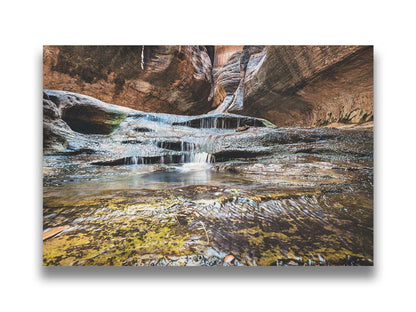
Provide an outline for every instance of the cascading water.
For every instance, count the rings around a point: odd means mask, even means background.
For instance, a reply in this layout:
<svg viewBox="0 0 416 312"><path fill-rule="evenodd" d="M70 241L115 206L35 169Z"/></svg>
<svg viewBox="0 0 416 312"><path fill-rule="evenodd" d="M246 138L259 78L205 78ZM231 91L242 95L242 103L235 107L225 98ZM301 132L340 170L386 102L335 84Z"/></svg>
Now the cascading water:
<svg viewBox="0 0 416 312"><path fill-rule="evenodd" d="M119 149L118 155L122 154L126 157L104 162L96 162L102 165L120 165L161 164L165 165L176 164L195 164L194 167L209 167L209 164L216 161L214 155L218 154L220 150L224 148L220 142L234 132L239 131L241 126L245 127L242 131L246 130L250 127L266 127L261 121L250 117L228 114L189 116L163 114L139 113L128 117L118 131L122 147L118 146L114 149ZM128 133L128 139L125 138ZM220 157L218 160L224 159Z"/></svg>
<svg viewBox="0 0 416 312"><path fill-rule="evenodd" d="M182 163L192 163L207 164L213 162L213 157L209 152L208 154L209 148L209 140L200 137L197 143L191 143L181 140L181 150L183 158Z"/></svg>
<svg viewBox="0 0 416 312"><path fill-rule="evenodd" d="M186 168L208 168L210 163L214 162L214 137L211 132L213 130L203 129L198 130L180 129L172 126L164 120L156 120L146 115L139 118L133 119L128 126L134 139L128 140L124 140L125 144L125 154L135 156L128 156L118 162L112 162L116 164L120 162L126 165L157 164L167 165L172 164L195 164L186 166ZM149 131L135 131L139 128L146 129Z"/></svg>
<svg viewBox="0 0 416 312"><path fill-rule="evenodd" d="M193 158L191 162L198 163L211 163L213 159L213 157L211 154L204 152L198 152L200 153L195 153L193 154Z"/></svg>
<svg viewBox="0 0 416 312"><path fill-rule="evenodd" d="M143 71L144 67L144 50L145 48L143 44L141 54L141 68Z"/></svg>

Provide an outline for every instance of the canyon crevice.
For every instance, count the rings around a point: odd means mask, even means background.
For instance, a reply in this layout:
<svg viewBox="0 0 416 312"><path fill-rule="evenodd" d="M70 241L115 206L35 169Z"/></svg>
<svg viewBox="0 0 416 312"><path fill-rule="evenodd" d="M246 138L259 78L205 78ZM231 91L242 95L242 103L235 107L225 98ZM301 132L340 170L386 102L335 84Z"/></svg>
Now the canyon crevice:
<svg viewBox="0 0 416 312"><path fill-rule="evenodd" d="M373 120L373 48L369 46L108 46L104 47L86 46L44 46L43 84L45 89L64 90L91 96L102 101L146 112L157 112L190 115L227 112L268 119L277 126L334 126L369 123Z"/></svg>

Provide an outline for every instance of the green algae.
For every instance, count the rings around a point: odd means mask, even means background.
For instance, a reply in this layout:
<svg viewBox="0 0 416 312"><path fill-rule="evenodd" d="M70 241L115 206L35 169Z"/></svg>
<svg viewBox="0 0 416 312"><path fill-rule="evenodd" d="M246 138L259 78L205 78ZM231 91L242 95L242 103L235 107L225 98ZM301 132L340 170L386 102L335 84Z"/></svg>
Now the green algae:
<svg viewBox="0 0 416 312"><path fill-rule="evenodd" d="M124 198L113 198L105 200L101 198L89 198L78 202L76 208L80 210L88 208L82 205L88 205L101 208L93 213L93 218L84 217L82 213L78 212L76 220L82 220L75 224L82 229L75 227L74 231L69 231L57 237L44 242L43 250L43 265L122 265L127 258L131 262L143 255L156 253L162 256L180 256L190 254L195 250L190 248L188 242L190 235L183 227L179 226L175 213L167 220L160 222L160 218L151 215L156 211L167 210L182 202L177 199L167 199L160 201L153 199L140 204L129 205ZM168 212L162 216L169 216ZM117 215L111 215L116 211Z"/></svg>
<svg viewBox="0 0 416 312"><path fill-rule="evenodd" d="M365 264L361 259L372 261L372 233L373 229L372 214L373 198L364 192L345 192L351 188L350 181L357 177L357 171L344 173L346 182L335 188L332 184L324 184L313 187L258 187L254 190L240 185L224 187L217 185L197 185L151 190L105 190L93 195L62 197L44 196L44 228L66 225L70 226L69 230L44 242L44 265L151 265L155 263L187 265L186 256L202 255L207 248L213 247L225 254L233 254L241 265L277 265L348 265L347 259L353 257ZM294 208L293 203L298 204L300 209Z"/></svg>
<svg viewBox="0 0 416 312"><path fill-rule="evenodd" d="M262 122L264 126L272 128L276 128L277 126L271 122L266 119L262 118L257 118L258 120Z"/></svg>
<svg viewBox="0 0 416 312"><path fill-rule="evenodd" d="M90 233L82 231L77 231L77 233L69 233L49 240L44 243L44 249L43 256L45 265L122 265L124 260L132 256L137 256L153 253L164 255L178 256L192 253L186 247L186 243L189 236L186 232L178 235L171 224L164 224L159 227L132 221L134 222L123 222L123 225L118 224L111 226L104 226L98 231Z"/></svg>

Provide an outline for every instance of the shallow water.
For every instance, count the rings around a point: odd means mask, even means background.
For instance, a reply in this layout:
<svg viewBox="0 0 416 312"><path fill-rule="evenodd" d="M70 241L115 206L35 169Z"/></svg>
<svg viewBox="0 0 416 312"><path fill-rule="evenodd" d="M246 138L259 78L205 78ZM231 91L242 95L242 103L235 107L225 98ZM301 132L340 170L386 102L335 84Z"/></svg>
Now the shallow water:
<svg viewBox="0 0 416 312"><path fill-rule="evenodd" d="M44 157L44 230L67 225L64 231L44 242L44 265L294 265L373 265L373 176L372 131L320 129L249 129L244 135L228 129L192 129L182 126L176 126L174 133L151 121L146 125L156 132L134 133L130 139L138 140L157 140L128 147L114 142L126 139L126 133L135 125L126 126L111 137L95 136L102 146L113 146L107 152L84 155L52 155ZM239 136L243 137L243 147L246 137L272 136L275 130L302 138L278 143L265 141L255 150L267 147L269 152L265 155L214 162L151 164L94 165L94 162L132 155L130 149L134 149L134 155L144 155L167 150L154 143L163 136L165 141L177 137L200 145L207 132L217 135L205 147L204 152L215 152L215 146L229 146Z"/></svg>

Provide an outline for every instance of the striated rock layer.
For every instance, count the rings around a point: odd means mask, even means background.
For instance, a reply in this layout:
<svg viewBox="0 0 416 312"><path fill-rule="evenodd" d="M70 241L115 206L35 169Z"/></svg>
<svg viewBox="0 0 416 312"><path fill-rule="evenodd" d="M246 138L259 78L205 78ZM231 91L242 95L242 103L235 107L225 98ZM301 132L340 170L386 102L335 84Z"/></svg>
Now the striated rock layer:
<svg viewBox="0 0 416 312"><path fill-rule="evenodd" d="M223 46L215 46L213 68L217 68L225 65L233 54L238 51L242 51L243 50L243 46L239 46L233 45L226 46L222 45Z"/></svg>
<svg viewBox="0 0 416 312"><path fill-rule="evenodd" d="M215 112L237 112L258 117L266 118L279 126L323 126L335 123L352 124L360 124L373 120L373 49L369 46L279 46L255 47L245 46L242 52L236 52L229 60L227 64L214 74L215 88L214 101L212 106L216 107Z"/></svg>
<svg viewBox="0 0 416 312"><path fill-rule="evenodd" d="M179 115L158 113L149 113L103 102L92 97L66 91L54 90L43 90L43 111L44 127L43 140L44 154L74 154L105 150L98 142L103 142L108 145L108 139L113 142L108 149L113 152L121 151L126 145L135 145L142 152L146 152L148 145L142 146L144 136L146 140L152 137L155 141L150 143L164 149L185 150L189 152L195 148L196 144L179 139L181 133L191 139L197 135L194 129L203 129L199 132L204 142L218 130L230 130L231 137L246 137L249 129L253 131L259 128L274 128L274 125L266 120L234 114L209 114L194 116ZM156 153L161 151L157 150L155 155L139 155L141 156L155 156L151 160L160 160L161 156L172 156ZM261 143L259 136L253 136L252 139ZM243 145L253 148L254 142ZM117 135L121 137L117 146ZM170 136L175 139L165 139ZM226 146L233 146L227 142ZM177 156L181 159L181 155Z"/></svg>
<svg viewBox="0 0 416 312"><path fill-rule="evenodd" d="M204 111L210 98L212 83L212 62L206 47L200 46L45 46L43 58L43 85L44 89L64 90L89 95L106 102L150 112L183 113L191 114Z"/></svg>
<svg viewBox="0 0 416 312"><path fill-rule="evenodd" d="M144 46L44 46L44 88L70 91L95 97L100 100L142 111L190 115L231 112L267 119L279 126L329 126L367 123L373 121L373 48L369 46ZM72 115L81 114L73 110Z"/></svg>

